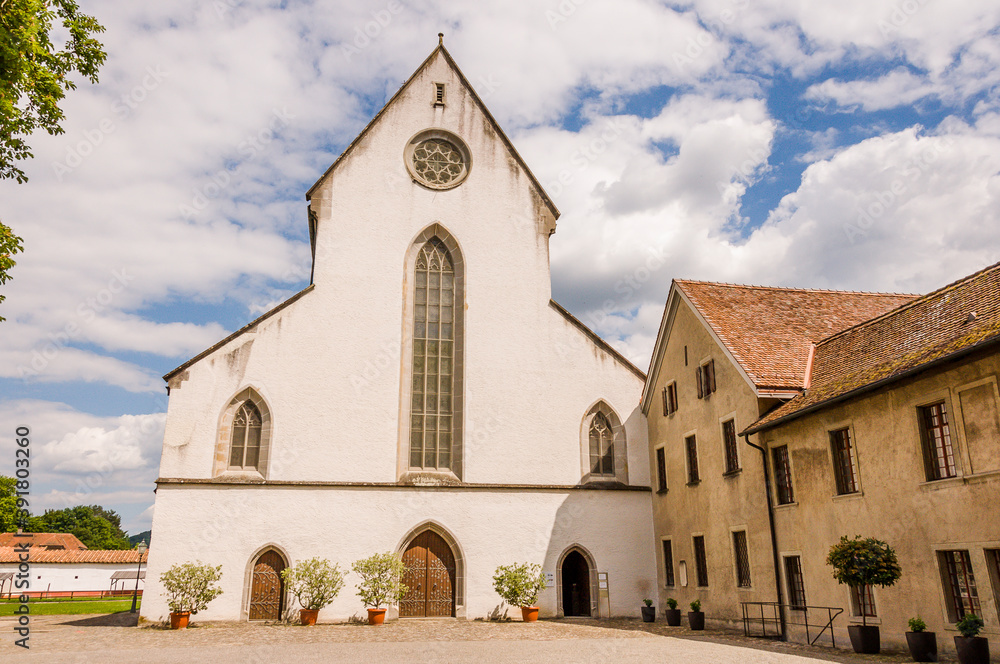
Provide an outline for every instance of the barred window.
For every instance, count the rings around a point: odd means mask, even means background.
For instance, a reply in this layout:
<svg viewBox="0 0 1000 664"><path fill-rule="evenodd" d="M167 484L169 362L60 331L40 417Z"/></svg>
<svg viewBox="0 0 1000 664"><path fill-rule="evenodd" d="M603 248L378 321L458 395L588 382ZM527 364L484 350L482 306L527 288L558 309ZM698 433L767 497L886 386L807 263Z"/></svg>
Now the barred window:
<svg viewBox="0 0 1000 664"><path fill-rule="evenodd" d="M981 615L981 606L976 583L972 568L970 556L968 550L941 551L938 554L949 602L948 607L949 619L953 622L957 622L964 616L970 613Z"/></svg>
<svg viewBox="0 0 1000 664"><path fill-rule="evenodd" d="M859 617L877 617L874 599L873 588L869 585L863 585L859 586L850 586L853 615Z"/></svg>
<svg viewBox="0 0 1000 664"><path fill-rule="evenodd" d="M733 531L733 542L736 565L737 579L737 586L741 588L752 588L746 533L745 531Z"/></svg>
<svg viewBox="0 0 1000 664"><path fill-rule="evenodd" d="M726 473L733 473L740 470L738 452L738 447L734 420L730 419L722 424L722 432L725 449Z"/></svg>
<svg viewBox="0 0 1000 664"><path fill-rule="evenodd" d="M685 438L685 443L688 466L688 484L697 484L700 480L698 462L697 443L695 434Z"/></svg>
<svg viewBox="0 0 1000 664"><path fill-rule="evenodd" d="M772 455L778 504L789 504L794 502L794 497L789 456L787 445L772 448Z"/></svg>
<svg viewBox="0 0 1000 664"><path fill-rule="evenodd" d="M794 610L804 610L807 605L800 556L786 556L784 559L785 566L786 580L789 598L789 603Z"/></svg>
<svg viewBox="0 0 1000 664"><path fill-rule="evenodd" d="M704 536L694 536L693 542L695 557L697 581L697 586L706 588L709 584L708 579L707 560L705 546Z"/></svg>
<svg viewBox="0 0 1000 664"><path fill-rule="evenodd" d="M256 470L258 466L260 455L262 424L262 419L259 409L249 400L243 403L237 411L232 424L232 437L230 451L229 469L249 470Z"/></svg>
<svg viewBox="0 0 1000 664"><path fill-rule="evenodd" d="M922 440L926 471L928 481L938 480L957 476L957 474L947 412L944 401L918 408L921 426Z"/></svg>
<svg viewBox="0 0 1000 664"><path fill-rule="evenodd" d="M667 482L665 458L665 451L663 447L659 447L656 451L657 479L658 477L658 492L667 492Z"/></svg>
<svg viewBox="0 0 1000 664"><path fill-rule="evenodd" d="M455 271L449 252L440 239L434 237L425 243L417 257L415 267L415 278L412 382L410 436L410 467L450 471L452 464L454 360L455 310Z"/></svg>
<svg viewBox="0 0 1000 664"><path fill-rule="evenodd" d="M674 568L672 546L671 540L662 540L665 586L669 587L673 587L675 584Z"/></svg>
<svg viewBox="0 0 1000 664"><path fill-rule="evenodd" d="M834 462L834 470L838 495L844 495L858 492L858 475L855 456L849 430L848 428L829 432Z"/></svg>

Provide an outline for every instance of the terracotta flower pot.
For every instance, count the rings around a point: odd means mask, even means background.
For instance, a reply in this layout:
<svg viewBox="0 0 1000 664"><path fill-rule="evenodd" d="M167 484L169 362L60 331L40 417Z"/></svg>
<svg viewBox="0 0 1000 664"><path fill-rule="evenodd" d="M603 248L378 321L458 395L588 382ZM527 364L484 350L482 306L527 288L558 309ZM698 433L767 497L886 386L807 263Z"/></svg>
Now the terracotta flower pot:
<svg viewBox="0 0 1000 664"><path fill-rule="evenodd" d="M681 609L668 609L670 608L664 610L666 621L668 626L680 626L681 622Z"/></svg>
<svg viewBox="0 0 1000 664"><path fill-rule="evenodd" d="M387 609L382 608L378 609L368 608L368 621L369 625L383 625Z"/></svg>
<svg viewBox="0 0 1000 664"><path fill-rule="evenodd" d="M171 629L175 630L180 629L186 629L189 623L190 613L189 611L182 611L180 612L172 612L170 615L170 621Z"/></svg>
<svg viewBox="0 0 1000 664"><path fill-rule="evenodd" d="M315 625L318 617L319 609L300 609L300 621L302 625L310 626Z"/></svg>
<svg viewBox="0 0 1000 664"><path fill-rule="evenodd" d="M537 621L538 617L539 608L536 606L529 607L521 607L522 614L522 618L524 622L533 622Z"/></svg>
<svg viewBox="0 0 1000 664"><path fill-rule="evenodd" d="M853 648L856 653L869 654L880 654L880 634L878 625L848 625L848 632Z"/></svg>
<svg viewBox="0 0 1000 664"><path fill-rule="evenodd" d="M690 629L694 631L700 630L704 630L705 619L705 615L703 611L693 612L688 612L688 618Z"/></svg>
<svg viewBox="0 0 1000 664"><path fill-rule="evenodd" d="M988 639L984 637L969 637L955 636L954 639L960 664L989 664L990 659Z"/></svg>
<svg viewBox="0 0 1000 664"><path fill-rule="evenodd" d="M915 632L908 631L905 634L910 653L915 662L937 662L937 648L936 633L927 631Z"/></svg>

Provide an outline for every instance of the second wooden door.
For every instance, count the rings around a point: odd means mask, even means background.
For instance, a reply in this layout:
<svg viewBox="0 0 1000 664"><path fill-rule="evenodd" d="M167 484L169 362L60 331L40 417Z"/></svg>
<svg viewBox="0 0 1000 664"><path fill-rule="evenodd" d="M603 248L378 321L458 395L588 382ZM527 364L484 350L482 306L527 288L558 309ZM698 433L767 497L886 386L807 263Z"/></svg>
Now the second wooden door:
<svg viewBox="0 0 1000 664"><path fill-rule="evenodd" d="M403 561L408 568L403 581L409 590L400 603L400 617L454 617L456 568L454 555L450 547L442 537L433 531L424 531L410 543L403 555Z"/></svg>

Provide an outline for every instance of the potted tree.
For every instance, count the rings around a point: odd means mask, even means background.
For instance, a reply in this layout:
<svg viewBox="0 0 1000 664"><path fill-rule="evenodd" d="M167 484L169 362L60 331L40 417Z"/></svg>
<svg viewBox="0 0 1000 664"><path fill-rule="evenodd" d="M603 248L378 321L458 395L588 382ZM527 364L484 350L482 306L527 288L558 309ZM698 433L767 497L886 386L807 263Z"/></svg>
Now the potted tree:
<svg viewBox="0 0 1000 664"><path fill-rule="evenodd" d="M176 564L160 575L160 581L165 590L163 594L167 597L168 605L171 611L170 618L171 629L183 629L188 627L190 616L204 610L211 601L224 592L216 584L221 578L221 565L216 567L204 565L199 562Z"/></svg>
<svg viewBox="0 0 1000 664"><path fill-rule="evenodd" d="M677 608L678 604L677 600L671 597L666 600L666 602L669 608L665 610L665 616L668 626L680 626L681 620L681 611Z"/></svg>
<svg viewBox="0 0 1000 664"><path fill-rule="evenodd" d="M954 636L954 638L960 664L989 664L990 659L988 639L978 636L984 625L983 619L975 614L966 614L956 625L962 636Z"/></svg>
<svg viewBox="0 0 1000 664"><path fill-rule="evenodd" d="M935 633L926 631L926 623L919 617L914 618L910 618L908 622L910 631L906 632L906 640L912 658L917 662L937 662L937 645Z"/></svg>
<svg viewBox="0 0 1000 664"><path fill-rule="evenodd" d="M540 564L516 563L511 565L497 567L493 578L495 591L508 605L521 607L523 622L533 622L537 620L538 614L537 602L539 593L546 588L545 577Z"/></svg>
<svg viewBox="0 0 1000 664"><path fill-rule="evenodd" d="M368 621L370 625L383 625L386 611L383 605L390 606L400 601L409 588L401 582L407 568L400 558L391 552L379 553L353 563L352 570L361 576L361 582L356 586L358 595L368 608Z"/></svg>
<svg viewBox="0 0 1000 664"><path fill-rule="evenodd" d="M645 606L641 607L641 613L643 622L655 622L655 614L656 610L651 599L643 599Z"/></svg>
<svg viewBox="0 0 1000 664"><path fill-rule="evenodd" d="M901 577L901 570L894 550L885 542L872 538L863 538L859 535L852 539L845 536L836 544L831 547L826 562L834 568L833 576L839 583L851 586L873 586L890 587ZM877 655L880 651L880 637L878 625L867 626L866 616L862 614L862 625L849 625L848 630L854 652Z"/></svg>
<svg viewBox="0 0 1000 664"><path fill-rule="evenodd" d="M315 625L320 610L330 604L336 597L344 585L343 574L337 565L331 566L327 559L313 558L308 560L296 562L294 566L283 569L281 575L288 589L300 604L300 621L302 625Z"/></svg>
<svg viewBox="0 0 1000 664"><path fill-rule="evenodd" d="M701 601L696 599L690 603L690 607L691 611L688 614L689 627L692 631L703 630L704 628L705 615L701 610Z"/></svg>

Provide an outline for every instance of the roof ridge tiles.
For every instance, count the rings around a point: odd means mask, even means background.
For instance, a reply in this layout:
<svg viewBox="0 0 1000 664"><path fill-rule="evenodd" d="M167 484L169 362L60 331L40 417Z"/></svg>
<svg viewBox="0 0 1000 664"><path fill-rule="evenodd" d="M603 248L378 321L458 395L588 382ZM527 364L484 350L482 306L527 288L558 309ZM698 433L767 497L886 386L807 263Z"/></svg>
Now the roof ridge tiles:
<svg viewBox="0 0 1000 664"><path fill-rule="evenodd" d="M890 297L911 296L916 298L918 294L901 292L881 291L844 290L832 289L810 288L779 286L771 286L751 284L741 284L737 283L687 279L673 279L677 284L695 284L726 287L763 290L774 291L786 291L843 294L870 295Z"/></svg>

